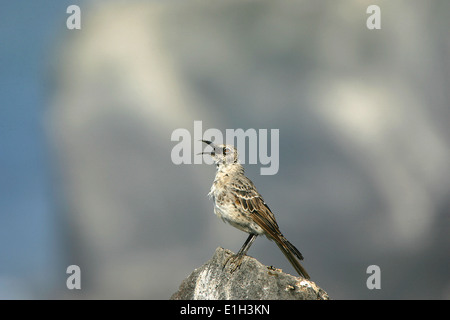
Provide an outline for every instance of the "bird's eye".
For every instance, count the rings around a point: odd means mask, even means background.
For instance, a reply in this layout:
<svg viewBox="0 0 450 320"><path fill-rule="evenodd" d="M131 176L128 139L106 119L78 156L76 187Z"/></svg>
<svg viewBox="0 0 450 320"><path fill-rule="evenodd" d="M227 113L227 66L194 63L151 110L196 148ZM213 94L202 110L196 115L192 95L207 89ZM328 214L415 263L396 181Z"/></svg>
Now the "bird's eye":
<svg viewBox="0 0 450 320"><path fill-rule="evenodd" d="M225 147L223 149L223 154L227 154L230 153L230 149Z"/></svg>

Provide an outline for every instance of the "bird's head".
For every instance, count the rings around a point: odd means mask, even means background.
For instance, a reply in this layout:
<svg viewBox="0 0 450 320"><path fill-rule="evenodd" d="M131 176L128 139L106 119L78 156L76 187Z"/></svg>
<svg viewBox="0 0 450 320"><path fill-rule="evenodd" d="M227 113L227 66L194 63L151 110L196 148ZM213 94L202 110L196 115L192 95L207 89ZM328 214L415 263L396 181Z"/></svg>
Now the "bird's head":
<svg viewBox="0 0 450 320"><path fill-rule="evenodd" d="M238 153L235 147L231 145L219 144L221 145L216 145L210 141L206 140L200 140L213 148L213 150L209 152L203 152L200 154L210 154L214 162L218 166L238 163Z"/></svg>

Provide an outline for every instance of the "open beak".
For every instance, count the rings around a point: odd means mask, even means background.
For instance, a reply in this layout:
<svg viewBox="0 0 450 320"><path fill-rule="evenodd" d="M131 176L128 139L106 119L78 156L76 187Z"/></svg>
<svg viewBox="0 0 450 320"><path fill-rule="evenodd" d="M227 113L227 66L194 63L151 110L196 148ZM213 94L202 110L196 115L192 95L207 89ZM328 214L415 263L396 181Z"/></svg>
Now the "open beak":
<svg viewBox="0 0 450 320"><path fill-rule="evenodd" d="M215 145L210 141L206 140L199 140L209 145L215 149ZM215 155L214 149L212 152L202 152L198 154L207 154L213 156Z"/></svg>

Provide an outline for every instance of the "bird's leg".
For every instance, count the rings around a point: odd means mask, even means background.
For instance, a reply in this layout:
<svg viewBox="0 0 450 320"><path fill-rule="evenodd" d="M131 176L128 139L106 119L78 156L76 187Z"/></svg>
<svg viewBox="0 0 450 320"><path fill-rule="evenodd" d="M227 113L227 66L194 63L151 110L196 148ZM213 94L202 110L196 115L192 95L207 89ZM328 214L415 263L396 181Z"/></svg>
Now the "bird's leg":
<svg viewBox="0 0 450 320"><path fill-rule="evenodd" d="M231 267L231 273L232 273L241 265L243 258L246 254L257 236L257 234L250 234L246 241L245 242L236 255L231 255L226 261L224 265L224 267L225 267L231 258L232 261L230 262L234 265Z"/></svg>

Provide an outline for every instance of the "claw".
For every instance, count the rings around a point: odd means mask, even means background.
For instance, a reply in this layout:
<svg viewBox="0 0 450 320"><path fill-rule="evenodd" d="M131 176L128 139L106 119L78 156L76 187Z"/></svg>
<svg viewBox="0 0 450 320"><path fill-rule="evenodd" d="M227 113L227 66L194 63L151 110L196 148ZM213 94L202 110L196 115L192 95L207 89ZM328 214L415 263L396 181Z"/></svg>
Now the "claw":
<svg viewBox="0 0 450 320"><path fill-rule="evenodd" d="M235 255L230 255L225 262L223 268L224 269L229 262L230 264L230 273L234 273L241 265L244 257L244 255L237 254Z"/></svg>

